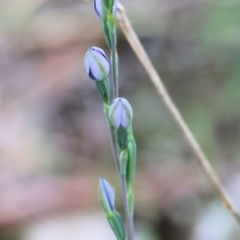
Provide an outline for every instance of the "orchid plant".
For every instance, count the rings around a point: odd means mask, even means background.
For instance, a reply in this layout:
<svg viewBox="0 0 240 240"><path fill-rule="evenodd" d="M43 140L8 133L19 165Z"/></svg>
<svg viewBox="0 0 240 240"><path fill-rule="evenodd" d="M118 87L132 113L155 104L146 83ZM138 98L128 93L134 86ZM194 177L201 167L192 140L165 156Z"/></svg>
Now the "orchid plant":
<svg viewBox="0 0 240 240"><path fill-rule="evenodd" d="M120 185L125 219L125 225L121 217L115 208L115 190L107 180L100 176L98 193L100 204L105 214L109 224L118 240L134 240L134 224L133 220L134 210L134 196L132 184L134 178L136 163L136 145L133 134L132 125L133 110L129 102L124 98L118 97L118 64L117 43L117 39L115 19L117 7L117 0L94 0L94 8L96 13L101 20L106 43L110 51L111 55L111 62L101 48L93 46L88 49L84 59L84 63L86 71L90 79L94 81L97 89L103 102L103 107L109 127L113 156ZM112 80L110 85L108 75L111 67L112 73Z"/></svg>

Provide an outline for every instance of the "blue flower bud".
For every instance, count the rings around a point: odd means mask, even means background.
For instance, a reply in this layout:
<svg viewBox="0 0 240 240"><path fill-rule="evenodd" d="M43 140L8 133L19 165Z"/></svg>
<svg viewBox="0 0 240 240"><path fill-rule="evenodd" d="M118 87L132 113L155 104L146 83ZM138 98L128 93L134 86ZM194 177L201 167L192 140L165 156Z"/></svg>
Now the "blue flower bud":
<svg viewBox="0 0 240 240"><path fill-rule="evenodd" d="M102 177L100 177L99 182L99 200L102 207L105 213L113 212L114 211L115 199L115 191L113 187Z"/></svg>
<svg viewBox="0 0 240 240"><path fill-rule="evenodd" d="M104 14L103 13L103 8L102 3L103 5L103 0L94 0L94 7L95 11L99 17L100 18L102 19ZM114 3L112 8L112 12L114 16L116 15L117 7L117 0L114 0Z"/></svg>
<svg viewBox="0 0 240 240"><path fill-rule="evenodd" d="M109 114L109 118L111 122L116 129L124 129L129 128L127 127L131 125L133 114L132 108L129 102L124 98L116 98L112 103L110 107Z"/></svg>
<svg viewBox="0 0 240 240"><path fill-rule="evenodd" d="M101 81L102 80L109 74L110 66L109 60L102 49L97 47L93 47L89 48L84 58L84 62L85 68L90 78L93 80Z"/></svg>

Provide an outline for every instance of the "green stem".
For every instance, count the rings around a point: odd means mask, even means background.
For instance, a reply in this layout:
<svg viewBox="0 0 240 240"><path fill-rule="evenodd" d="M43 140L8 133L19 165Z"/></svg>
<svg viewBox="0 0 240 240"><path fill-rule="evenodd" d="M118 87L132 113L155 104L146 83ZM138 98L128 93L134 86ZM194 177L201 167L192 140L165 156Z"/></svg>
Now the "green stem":
<svg viewBox="0 0 240 240"><path fill-rule="evenodd" d="M122 197L123 208L125 217L126 229L127 240L134 240L134 228L133 217L131 213L131 210L129 206L128 197L127 186L126 179L126 175L121 174L119 160L118 148L116 136L114 127L111 126L110 128L111 134L111 144L113 147L112 146L113 155L116 156L115 164L117 167L117 171L120 184L121 193Z"/></svg>
<svg viewBox="0 0 240 240"><path fill-rule="evenodd" d="M112 69L113 81L112 96L113 100L118 97L118 55L116 47L117 43L116 29L115 24L111 33L111 61Z"/></svg>
<svg viewBox="0 0 240 240"><path fill-rule="evenodd" d="M127 240L134 240L134 226L133 217L129 206L127 189L126 176L121 174L120 172L119 163L119 155L115 129L111 130L112 140L114 147L112 148L114 152L113 155L117 156L117 160L116 161L118 166L117 170L121 188L123 207L125 216L126 226L126 230ZM117 47L117 39L116 28L115 23L112 31L111 34L111 61L112 69L113 81L113 85L112 94L113 100L118 97L118 55L116 45Z"/></svg>
<svg viewBox="0 0 240 240"><path fill-rule="evenodd" d="M114 127L110 122L109 115L108 117L109 110L109 106L106 104L104 104L104 112L108 122L110 133L110 140L112 152L114 160L115 165L117 172L120 172L120 167L118 157L118 149L116 139L115 131Z"/></svg>
<svg viewBox="0 0 240 240"><path fill-rule="evenodd" d="M131 211L129 207L127 192L126 176L121 174L120 169L119 152L118 147L115 130L114 126L110 123L110 120L108 116L109 109L109 105L104 104L104 110L106 117L107 118L110 131L110 139L115 166L117 171L120 184L122 199L124 212L126 224L126 230L127 240L134 240L134 229L133 216L131 215Z"/></svg>
<svg viewBox="0 0 240 240"><path fill-rule="evenodd" d="M131 211L129 205L127 194L127 190L126 177L125 175L119 174L121 190L122 194L123 207L125 215L126 230L127 240L134 240L134 226L133 217L131 213Z"/></svg>

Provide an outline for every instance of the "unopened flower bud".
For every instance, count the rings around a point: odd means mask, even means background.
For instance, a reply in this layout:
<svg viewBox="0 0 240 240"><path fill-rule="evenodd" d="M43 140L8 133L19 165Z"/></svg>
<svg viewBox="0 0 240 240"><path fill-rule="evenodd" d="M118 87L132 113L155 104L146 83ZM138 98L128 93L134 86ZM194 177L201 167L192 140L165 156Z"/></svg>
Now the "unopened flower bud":
<svg viewBox="0 0 240 240"><path fill-rule="evenodd" d="M102 80L109 74L110 67L109 62L109 60L104 52L101 48L96 47L93 47L89 48L84 58L84 62L85 68L90 78L93 80L101 81Z"/></svg>
<svg viewBox="0 0 240 240"><path fill-rule="evenodd" d="M94 7L95 11L99 17L100 18L102 19L104 14L103 7L103 3L106 9L111 11L114 16L116 15L117 5L117 0L94 0Z"/></svg>
<svg viewBox="0 0 240 240"><path fill-rule="evenodd" d="M106 214L114 211L115 199L115 191L113 187L102 177L100 177L99 182L99 190L98 188L99 195L99 199L101 206Z"/></svg>
<svg viewBox="0 0 240 240"><path fill-rule="evenodd" d="M109 118L111 122L116 129L125 129L129 127L127 126L130 126L132 120L133 114L132 108L129 102L124 98L116 98L112 103L110 107L109 114Z"/></svg>

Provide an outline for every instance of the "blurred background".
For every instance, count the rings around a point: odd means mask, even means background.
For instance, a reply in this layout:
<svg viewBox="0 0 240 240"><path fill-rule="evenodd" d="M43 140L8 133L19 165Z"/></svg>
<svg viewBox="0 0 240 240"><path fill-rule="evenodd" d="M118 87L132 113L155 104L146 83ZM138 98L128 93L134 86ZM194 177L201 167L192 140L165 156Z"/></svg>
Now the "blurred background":
<svg viewBox="0 0 240 240"><path fill-rule="evenodd" d="M83 67L83 57L89 46L96 45L105 49L108 54L101 29L101 23L94 12L92 2L81 0L0 0L0 240L110 240L115 238L104 217L97 200L97 188L99 175L103 176L117 188L117 209L122 210L117 179L111 153L107 126L102 109L102 105L94 84L88 77ZM132 24L177 106L236 203L240 203L240 14L240 0L122 0ZM148 77L119 29L118 47L120 59L120 95L128 99L134 108L133 128L138 148L138 162L135 183L136 212L135 216L137 240L240 240L240 229L236 222L220 203L181 133L162 103Z"/></svg>

